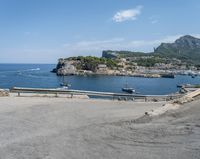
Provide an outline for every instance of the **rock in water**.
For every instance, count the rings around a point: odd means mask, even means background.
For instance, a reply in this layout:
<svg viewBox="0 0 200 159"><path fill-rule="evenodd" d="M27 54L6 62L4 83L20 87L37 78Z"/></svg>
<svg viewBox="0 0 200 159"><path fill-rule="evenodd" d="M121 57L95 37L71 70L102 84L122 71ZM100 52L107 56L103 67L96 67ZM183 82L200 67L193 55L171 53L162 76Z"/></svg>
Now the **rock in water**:
<svg viewBox="0 0 200 159"><path fill-rule="evenodd" d="M71 61L67 61L63 59L59 59L58 63L56 67L57 68L54 68L51 72L55 73L59 76L72 75L76 74L76 67L71 63L69 62Z"/></svg>

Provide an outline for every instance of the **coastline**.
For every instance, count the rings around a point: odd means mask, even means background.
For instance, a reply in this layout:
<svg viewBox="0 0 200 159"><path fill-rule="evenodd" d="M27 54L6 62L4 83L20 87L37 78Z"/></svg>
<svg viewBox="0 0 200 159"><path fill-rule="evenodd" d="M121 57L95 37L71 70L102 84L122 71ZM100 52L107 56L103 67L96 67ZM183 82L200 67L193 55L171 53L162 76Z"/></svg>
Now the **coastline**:
<svg viewBox="0 0 200 159"><path fill-rule="evenodd" d="M187 75L193 77L195 77L200 76L200 72L196 72L192 74L188 73L180 72L173 72L175 71L167 72L163 71L156 73L142 73L144 72L138 73L101 73L88 71L82 72L84 71L72 73L59 73L52 71L49 72L56 73L57 76L72 76L70 75L77 76L119 76L134 77L151 78L175 78L175 76L180 75Z"/></svg>
<svg viewBox="0 0 200 159"><path fill-rule="evenodd" d="M166 73L162 73L154 74L156 73L152 74L154 73L134 73L130 74L122 73L100 73L88 72L86 73L81 73L65 74L57 74L57 76L68 76L72 75L77 76L119 76L134 77L152 78L175 78L175 75L179 75L180 74ZM56 73L54 72L50 71L53 73Z"/></svg>

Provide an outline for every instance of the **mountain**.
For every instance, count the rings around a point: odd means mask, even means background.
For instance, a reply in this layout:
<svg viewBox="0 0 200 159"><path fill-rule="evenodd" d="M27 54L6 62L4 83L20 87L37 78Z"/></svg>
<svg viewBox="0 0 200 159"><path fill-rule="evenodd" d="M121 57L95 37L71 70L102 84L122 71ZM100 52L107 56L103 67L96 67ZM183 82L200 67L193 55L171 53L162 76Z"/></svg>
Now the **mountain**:
<svg viewBox="0 0 200 159"><path fill-rule="evenodd" d="M184 62L186 62L192 64L199 64L200 62L200 39L194 37L189 35L185 35L176 40L174 43L163 43L154 50L154 52L150 53L137 52L125 51L113 51L109 50L107 51L103 51L102 57L108 58L123 57L130 57L149 56L158 56L164 58L175 58L179 59Z"/></svg>
<svg viewBox="0 0 200 159"><path fill-rule="evenodd" d="M161 43L161 45L155 49L153 55L155 55L163 57L172 58L176 58L188 63L199 64L200 62L200 39L194 37L189 35L188 35L181 37L178 39L173 43Z"/></svg>

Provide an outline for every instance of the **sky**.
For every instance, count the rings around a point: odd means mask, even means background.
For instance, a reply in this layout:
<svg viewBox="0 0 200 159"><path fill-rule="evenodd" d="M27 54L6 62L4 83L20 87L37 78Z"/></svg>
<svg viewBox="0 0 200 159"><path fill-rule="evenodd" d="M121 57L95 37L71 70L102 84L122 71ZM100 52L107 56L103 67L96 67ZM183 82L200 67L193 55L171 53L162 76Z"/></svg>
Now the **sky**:
<svg viewBox="0 0 200 159"><path fill-rule="evenodd" d="M200 15L200 0L0 0L0 63L56 63L58 58L62 58L81 55L86 56L101 56L103 50L120 50L139 51L150 52L162 42L173 42L181 36L190 34L196 37L200 37L200 23L199 19Z"/></svg>

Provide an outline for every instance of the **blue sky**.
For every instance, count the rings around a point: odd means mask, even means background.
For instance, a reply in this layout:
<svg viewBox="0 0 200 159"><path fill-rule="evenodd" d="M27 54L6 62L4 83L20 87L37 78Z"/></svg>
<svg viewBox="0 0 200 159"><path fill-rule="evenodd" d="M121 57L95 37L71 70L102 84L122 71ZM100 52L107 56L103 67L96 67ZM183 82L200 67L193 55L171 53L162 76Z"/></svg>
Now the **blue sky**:
<svg viewBox="0 0 200 159"><path fill-rule="evenodd" d="M101 52L108 49L115 50L125 50L150 52L162 42L172 42L180 36L189 34L200 38L200 23L199 19L200 15L200 0L0 0L0 63L56 63L58 58L63 57L82 55L88 55L101 56Z"/></svg>

